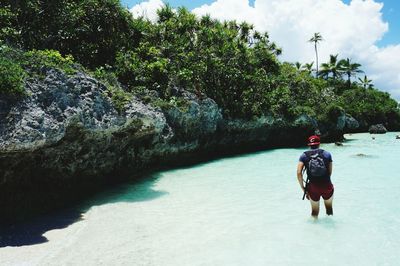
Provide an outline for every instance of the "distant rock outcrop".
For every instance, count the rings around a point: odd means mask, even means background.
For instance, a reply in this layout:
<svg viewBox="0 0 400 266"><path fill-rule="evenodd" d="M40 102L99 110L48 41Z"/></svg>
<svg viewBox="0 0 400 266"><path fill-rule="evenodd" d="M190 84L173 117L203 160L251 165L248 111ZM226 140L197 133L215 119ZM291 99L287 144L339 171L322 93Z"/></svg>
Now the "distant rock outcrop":
<svg viewBox="0 0 400 266"><path fill-rule="evenodd" d="M345 122L345 126L347 130L352 131L353 131L359 128L359 123L356 119L351 116L347 114L346 113Z"/></svg>
<svg viewBox="0 0 400 266"><path fill-rule="evenodd" d="M384 125L380 124L376 124L378 125L373 125L369 127L369 133L372 134L384 134L388 131L387 130Z"/></svg>

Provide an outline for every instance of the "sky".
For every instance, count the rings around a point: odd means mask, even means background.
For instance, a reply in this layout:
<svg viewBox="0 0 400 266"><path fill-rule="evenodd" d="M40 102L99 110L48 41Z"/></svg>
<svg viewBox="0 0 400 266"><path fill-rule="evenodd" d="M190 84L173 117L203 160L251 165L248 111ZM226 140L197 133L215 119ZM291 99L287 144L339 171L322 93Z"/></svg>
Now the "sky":
<svg viewBox="0 0 400 266"><path fill-rule="evenodd" d="M166 1L173 7L185 6L198 16L209 14L216 19L246 21L253 24L258 31L268 31L271 40L283 49L283 55L279 57L283 61L307 63L315 61L315 53L312 44L307 42L315 32L321 33L323 40L318 47L320 55L319 62L328 62L330 54L339 54L339 58L351 58L353 62L360 63L368 78L373 80L374 86L389 93L400 102L400 0L394 0L190 0L186 1L180 0L121 0L122 4L130 10L134 16L145 16L152 20L156 18L155 11Z"/></svg>

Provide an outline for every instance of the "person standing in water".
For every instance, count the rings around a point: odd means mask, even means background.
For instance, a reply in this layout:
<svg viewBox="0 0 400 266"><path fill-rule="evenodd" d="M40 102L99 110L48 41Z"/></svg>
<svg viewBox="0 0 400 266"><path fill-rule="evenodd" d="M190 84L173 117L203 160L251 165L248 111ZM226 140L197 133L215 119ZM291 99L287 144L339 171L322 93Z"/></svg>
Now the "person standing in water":
<svg viewBox="0 0 400 266"><path fill-rule="evenodd" d="M312 210L311 215L315 218L317 218L319 213L319 202L321 195L324 200L324 203L327 215L333 215L333 210L332 205L334 189L331 179L332 171L332 157L330 153L320 148L320 137L316 135L308 137L308 145L311 149L304 152L300 157L297 168L297 178L303 192L306 193L307 197L310 201ZM304 186L303 173L306 169L308 182Z"/></svg>

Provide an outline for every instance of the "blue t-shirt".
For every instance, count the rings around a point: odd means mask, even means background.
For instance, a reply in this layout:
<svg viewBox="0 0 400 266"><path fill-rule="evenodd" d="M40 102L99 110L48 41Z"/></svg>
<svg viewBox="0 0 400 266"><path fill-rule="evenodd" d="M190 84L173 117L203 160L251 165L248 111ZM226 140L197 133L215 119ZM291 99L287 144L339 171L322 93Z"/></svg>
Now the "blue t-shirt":
<svg viewBox="0 0 400 266"><path fill-rule="evenodd" d="M326 161L331 162L332 162L332 158L331 154L327 151L323 150L322 156L323 156ZM305 153L306 152L303 152L299 159L299 161L303 162L305 165L307 161L307 157ZM319 149L314 149L311 151L317 151L322 149L317 148Z"/></svg>

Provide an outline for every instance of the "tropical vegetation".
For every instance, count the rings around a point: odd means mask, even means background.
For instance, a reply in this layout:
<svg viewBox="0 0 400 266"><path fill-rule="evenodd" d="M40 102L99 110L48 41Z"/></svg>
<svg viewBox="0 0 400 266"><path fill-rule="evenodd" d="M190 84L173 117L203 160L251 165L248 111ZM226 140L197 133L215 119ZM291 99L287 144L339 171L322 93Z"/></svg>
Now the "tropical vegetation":
<svg viewBox="0 0 400 266"><path fill-rule="evenodd" d="M282 51L269 37L267 33L256 31L253 26L245 22L228 21L222 22L208 16L198 17L184 8L172 9L168 4L159 10L156 23L141 17L134 19L118 0L79 0L75 1L61 0L48 1L36 0L22 0L18 1L4 0L0 7L0 93L26 98L22 85L27 76L34 74L39 78L44 67L57 68L68 74L83 70L88 71L109 85L112 98L119 110L123 111L124 106L133 95L155 104L176 102L176 88L184 88L202 97L207 96L215 100L221 108L225 117L250 119L264 115L293 119L304 113L322 120L337 118L337 110L344 111L367 124L386 123L390 129L400 128L399 104L386 93L374 88L371 81L366 76L356 82L351 79L362 73L361 65L348 58L339 59L339 55L331 55L330 61L319 65L318 44L323 40L320 33L316 33L309 41L313 43L316 55L316 62L292 64L278 60Z"/></svg>

